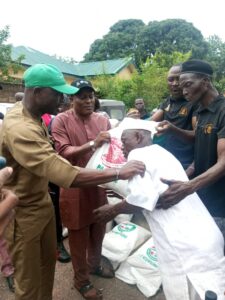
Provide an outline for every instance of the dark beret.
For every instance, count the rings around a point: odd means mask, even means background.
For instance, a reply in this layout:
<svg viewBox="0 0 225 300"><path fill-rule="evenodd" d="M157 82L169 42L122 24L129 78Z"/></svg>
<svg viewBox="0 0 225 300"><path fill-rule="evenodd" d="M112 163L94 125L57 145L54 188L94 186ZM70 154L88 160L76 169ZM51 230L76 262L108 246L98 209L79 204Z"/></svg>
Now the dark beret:
<svg viewBox="0 0 225 300"><path fill-rule="evenodd" d="M181 73L194 73L206 75L211 76L213 75L213 70L210 64L206 62L201 60L193 59L194 60L189 60L183 63L181 67Z"/></svg>

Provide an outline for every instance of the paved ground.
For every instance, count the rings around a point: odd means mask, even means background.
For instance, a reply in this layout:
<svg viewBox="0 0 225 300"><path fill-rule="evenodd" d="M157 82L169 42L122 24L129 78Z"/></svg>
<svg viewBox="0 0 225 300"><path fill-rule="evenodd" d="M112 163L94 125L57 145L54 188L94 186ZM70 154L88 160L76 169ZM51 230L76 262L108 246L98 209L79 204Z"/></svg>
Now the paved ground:
<svg viewBox="0 0 225 300"><path fill-rule="evenodd" d="M96 287L104 288L103 294L104 296L104 300L145 300L147 299L144 295L140 293L136 286L132 286L125 283L115 278L113 279L104 279L94 276L93 275L92 280ZM62 264L57 262L55 279L53 296L53 300L81 300L83 299L77 291L73 287L73 281L72 279L73 275L71 263L66 264ZM8 291L4 278L3 279L0 274L0 300L14 300L14 297L12 293ZM157 295L148 299L155 300L166 300L161 291ZM67 238L64 243L68 249L67 240Z"/></svg>

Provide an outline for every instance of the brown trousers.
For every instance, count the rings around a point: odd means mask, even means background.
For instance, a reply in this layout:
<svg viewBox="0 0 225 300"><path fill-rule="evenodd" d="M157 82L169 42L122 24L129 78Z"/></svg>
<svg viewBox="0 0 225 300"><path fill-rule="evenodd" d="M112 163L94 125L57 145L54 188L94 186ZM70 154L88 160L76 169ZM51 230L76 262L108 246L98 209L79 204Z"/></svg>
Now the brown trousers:
<svg viewBox="0 0 225 300"><path fill-rule="evenodd" d="M10 251L12 254L13 262L15 269L14 275L15 281L15 300L51 300L53 287L56 258L56 242L55 221L55 217L50 217L50 219L42 231L31 236L25 237L17 224L14 225L14 242L10 238Z"/></svg>
<svg viewBox="0 0 225 300"><path fill-rule="evenodd" d="M74 283L76 288L79 289L84 285L89 283L89 275L90 271L94 271L98 267L100 266L101 258L102 242L104 237L105 231L105 224L100 224L95 223L77 230L73 230L69 229L68 231L70 251L71 255L74 272Z"/></svg>

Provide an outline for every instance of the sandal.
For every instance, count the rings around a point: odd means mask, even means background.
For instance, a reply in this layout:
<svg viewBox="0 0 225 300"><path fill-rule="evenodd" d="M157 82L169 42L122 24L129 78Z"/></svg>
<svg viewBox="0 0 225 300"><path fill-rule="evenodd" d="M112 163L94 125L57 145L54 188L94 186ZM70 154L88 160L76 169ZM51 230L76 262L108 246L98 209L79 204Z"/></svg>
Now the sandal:
<svg viewBox="0 0 225 300"><path fill-rule="evenodd" d="M90 272L90 274L96 275L104 278L113 278L115 275L115 273L113 269L107 267L99 266L99 267L95 269L96 270Z"/></svg>
<svg viewBox="0 0 225 300"><path fill-rule="evenodd" d="M97 289L90 283L88 284L87 284L83 286L79 289L80 294L82 295L84 299L91 300L102 300L103 298L102 290L101 289Z"/></svg>

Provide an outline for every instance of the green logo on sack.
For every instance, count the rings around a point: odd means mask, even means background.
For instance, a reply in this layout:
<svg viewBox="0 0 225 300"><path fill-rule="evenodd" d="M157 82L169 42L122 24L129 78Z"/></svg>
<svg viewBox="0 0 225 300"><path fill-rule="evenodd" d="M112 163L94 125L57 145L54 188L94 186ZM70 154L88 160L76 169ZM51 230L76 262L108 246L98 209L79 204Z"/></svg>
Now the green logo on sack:
<svg viewBox="0 0 225 300"><path fill-rule="evenodd" d="M101 170L105 169L104 168L104 166L100 164L99 163L96 169Z"/></svg>
<svg viewBox="0 0 225 300"><path fill-rule="evenodd" d="M118 231L123 232L130 232L136 229L136 225L127 223L123 223L123 224L118 225Z"/></svg>
<svg viewBox="0 0 225 300"><path fill-rule="evenodd" d="M156 251L155 246L152 247L147 249L146 253L149 258L154 261L157 261L157 255Z"/></svg>

